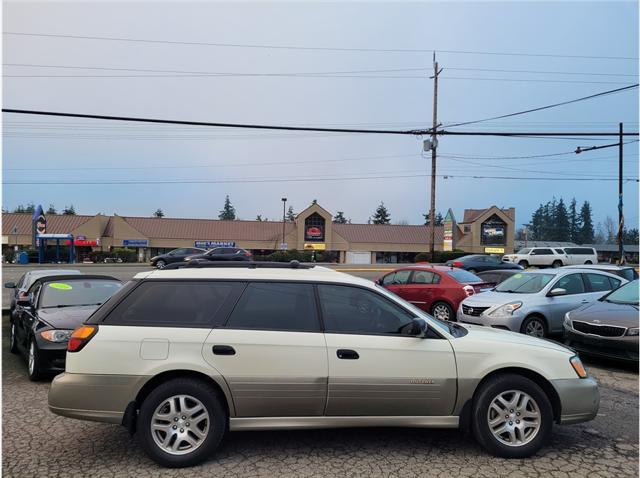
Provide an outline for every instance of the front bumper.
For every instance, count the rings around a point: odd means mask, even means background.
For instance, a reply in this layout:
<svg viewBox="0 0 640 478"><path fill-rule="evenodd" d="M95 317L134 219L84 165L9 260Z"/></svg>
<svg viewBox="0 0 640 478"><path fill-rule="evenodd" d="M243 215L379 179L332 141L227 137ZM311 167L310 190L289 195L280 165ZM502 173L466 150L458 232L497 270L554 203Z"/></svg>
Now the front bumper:
<svg viewBox="0 0 640 478"><path fill-rule="evenodd" d="M44 373L57 373L65 371L65 365L67 346L67 342L49 342L42 338L37 333L36 338L38 349L38 354L40 365L40 371Z"/></svg>
<svg viewBox="0 0 640 478"><path fill-rule="evenodd" d="M561 407L561 411L560 424L566 424L580 423L591 420L595 418L598 412L600 396L596 380L592 377L588 377L583 379L578 378L572 379L562 379L552 380L551 382L560 399Z"/></svg>
<svg viewBox="0 0 640 478"><path fill-rule="evenodd" d="M149 377L143 376L78 374L64 373L54 378L49 391L48 402L50 411L61 416L79 419L121 424L128 403L136 399L138 392Z"/></svg>
<svg viewBox="0 0 640 478"><path fill-rule="evenodd" d="M517 332L519 332L522 324L523 318L518 315L502 318L496 318L483 314L475 316L464 314L462 310L462 305L460 305L458 309L456 317L458 322L490 327Z"/></svg>
<svg viewBox="0 0 640 478"><path fill-rule="evenodd" d="M638 336L607 337L579 333L572 329L565 327L565 343L580 353L621 360L639 362L639 340Z"/></svg>

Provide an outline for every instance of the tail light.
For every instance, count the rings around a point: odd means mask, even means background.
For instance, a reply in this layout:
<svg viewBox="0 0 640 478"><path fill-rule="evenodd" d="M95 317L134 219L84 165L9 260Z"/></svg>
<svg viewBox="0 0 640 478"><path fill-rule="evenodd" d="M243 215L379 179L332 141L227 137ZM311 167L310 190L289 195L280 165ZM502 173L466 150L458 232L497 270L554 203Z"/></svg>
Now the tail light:
<svg viewBox="0 0 640 478"><path fill-rule="evenodd" d="M251 257L252 255L252 253L248 251L245 251L244 254L246 257Z"/></svg>
<svg viewBox="0 0 640 478"><path fill-rule="evenodd" d="M98 329L98 325L82 325L74 330L69 339L67 349L68 352L77 352L81 350L91 339L97 333Z"/></svg>
<svg viewBox="0 0 640 478"><path fill-rule="evenodd" d="M463 288L464 291L467 297L468 297L475 294L475 291L473 287L468 285L465 285Z"/></svg>
<svg viewBox="0 0 640 478"><path fill-rule="evenodd" d="M454 262L453 261L453 266L456 267L462 267L462 262L458 261Z"/></svg>

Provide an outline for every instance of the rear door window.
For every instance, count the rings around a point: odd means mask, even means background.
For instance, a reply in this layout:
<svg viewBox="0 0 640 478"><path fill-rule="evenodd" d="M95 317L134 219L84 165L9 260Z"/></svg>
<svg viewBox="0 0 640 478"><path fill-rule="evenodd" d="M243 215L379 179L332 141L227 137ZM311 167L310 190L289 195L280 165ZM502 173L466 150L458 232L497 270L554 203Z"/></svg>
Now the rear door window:
<svg viewBox="0 0 640 478"><path fill-rule="evenodd" d="M433 272L427 271L418 270L413 272L412 284L433 284L434 282L435 275ZM439 282L439 275L438 280Z"/></svg>
<svg viewBox="0 0 640 478"><path fill-rule="evenodd" d="M614 288L608 276L601 275L601 274L588 273L585 274L587 281L590 285L593 292L608 291ZM616 282L620 282L616 280Z"/></svg>
<svg viewBox="0 0 640 478"><path fill-rule="evenodd" d="M310 332L320 332L320 327L317 312L314 289L312 284L288 283L267 283L255 282L249 284L242 295L230 316L226 328Z"/></svg>
<svg viewBox="0 0 640 478"><path fill-rule="evenodd" d="M144 282L137 287L109 313L104 322L108 324L139 326L174 327L207 328L222 325L241 290L245 284L238 282L196 281L150 281Z"/></svg>
<svg viewBox="0 0 640 478"><path fill-rule="evenodd" d="M570 274L559 279L556 283L552 288L562 288L567 291L567 295L571 295L585 293L585 286L583 281L582 274L576 273L574 274Z"/></svg>

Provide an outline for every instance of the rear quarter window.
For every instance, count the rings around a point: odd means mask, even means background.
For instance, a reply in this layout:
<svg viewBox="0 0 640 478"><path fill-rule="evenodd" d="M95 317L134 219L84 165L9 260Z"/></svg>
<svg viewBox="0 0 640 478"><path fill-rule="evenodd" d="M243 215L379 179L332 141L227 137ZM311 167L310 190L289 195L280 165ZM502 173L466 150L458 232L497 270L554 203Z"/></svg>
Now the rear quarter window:
<svg viewBox="0 0 640 478"><path fill-rule="evenodd" d="M104 320L105 324L116 325L205 328L222 325L241 291L244 287L244 283L238 282L208 281L151 281L143 281L111 311Z"/></svg>

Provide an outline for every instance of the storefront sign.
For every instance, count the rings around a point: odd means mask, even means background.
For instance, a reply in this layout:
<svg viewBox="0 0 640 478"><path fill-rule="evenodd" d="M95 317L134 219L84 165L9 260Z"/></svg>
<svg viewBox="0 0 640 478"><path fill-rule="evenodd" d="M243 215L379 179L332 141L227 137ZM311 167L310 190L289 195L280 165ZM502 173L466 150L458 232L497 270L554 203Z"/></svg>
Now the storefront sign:
<svg viewBox="0 0 640 478"><path fill-rule="evenodd" d="M451 210L449 210L444 220L443 225L443 237L444 235L443 251L453 251L453 223L454 225L453 215Z"/></svg>
<svg viewBox="0 0 640 478"><path fill-rule="evenodd" d="M288 244L286 243L280 243L280 249L283 250L287 250L288 248Z"/></svg>
<svg viewBox="0 0 640 478"><path fill-rule="evenodd" d="M85 240L87 239L82 240L78 238L77 238L75 239L74 240L74 246L99 246L98 241ZM65 240L65 245L70 245L70 241L68 239L66 242Z"/></svg>
<svg viewBox="0 0 640 478"><path fill-rule="evenodd" d="M219 247L235 247L235 241L195 241L194 245L198 248L203 248L203 249Z"/></svg>
<svg viewBox="0 0 640 478"><path fill-rule="evenodd" d="M122 242L123 246L140 247L148 247L148 240L146 239L124 239Z"/></svg>
<svg viewBox="0 0 640 478"><path fill-rule="evenodd" d="M501 247L485 247L484 250L485 253L494 254L504 254L505 252L505 248Z"/></svg>
<svg viewBox="0 0 640 478"><path fill-rule="evenodd" d="M307 250L326 250L326 244L322 243L305 243L304 245L304 249Z"/></svg>
<svg viewBox="0 0 640 478"><path fill-rule="evenodd" d="M325 230L326 222L324 218L317 213L313 213L305 219L304 234L304 241L310 241L325 242Z"/></svg>

